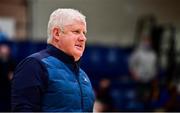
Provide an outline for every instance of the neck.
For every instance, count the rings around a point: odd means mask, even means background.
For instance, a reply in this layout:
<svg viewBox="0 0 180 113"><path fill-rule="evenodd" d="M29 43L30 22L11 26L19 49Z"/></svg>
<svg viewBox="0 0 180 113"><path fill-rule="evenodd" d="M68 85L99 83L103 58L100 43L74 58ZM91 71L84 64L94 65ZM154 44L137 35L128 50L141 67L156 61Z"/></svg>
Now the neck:
<svg viewBox="0 0 180 113"><path fill-rule="evenodd" d="M48 43L54 46L65 53L68 54L64 51L62 50L64 49L62 49L57 45L59 44L53 43L52 41ZM81 58L73 56L74 58L74 60L75 62L79 60Z"/></svg>

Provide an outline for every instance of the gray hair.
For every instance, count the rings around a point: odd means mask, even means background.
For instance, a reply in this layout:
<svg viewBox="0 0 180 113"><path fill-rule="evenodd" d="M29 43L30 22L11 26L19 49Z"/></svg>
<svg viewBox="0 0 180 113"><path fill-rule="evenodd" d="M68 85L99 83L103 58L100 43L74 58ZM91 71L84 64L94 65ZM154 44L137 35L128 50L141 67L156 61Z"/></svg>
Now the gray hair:
<svg viewBox="0 0 180 113"><path fill-rule="evenodd" d="M86 24L85 16L77 10L68 8L60 8L56 10L50 15L48 24L47 33L48 37L47 42L48 44L51 40L52 38L52 34L51 30L52 31L54 27L58 27L63 31L64 26L72 24L75 20L81 21Z"/></svg>

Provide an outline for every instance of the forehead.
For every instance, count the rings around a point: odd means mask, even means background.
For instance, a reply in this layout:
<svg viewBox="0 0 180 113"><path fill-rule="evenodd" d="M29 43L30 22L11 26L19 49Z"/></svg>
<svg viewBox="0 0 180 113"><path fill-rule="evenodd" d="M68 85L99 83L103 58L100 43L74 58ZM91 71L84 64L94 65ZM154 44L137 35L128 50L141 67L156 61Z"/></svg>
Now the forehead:
<svg viewBox="0 0 180 113"><path fill-rule="evenodd" d="M86 31L87 27L86 29L86 23L85 23L81 21L73 21L73 22L69 24L64 26L65 29L79 29L85 31Z"/></svg>

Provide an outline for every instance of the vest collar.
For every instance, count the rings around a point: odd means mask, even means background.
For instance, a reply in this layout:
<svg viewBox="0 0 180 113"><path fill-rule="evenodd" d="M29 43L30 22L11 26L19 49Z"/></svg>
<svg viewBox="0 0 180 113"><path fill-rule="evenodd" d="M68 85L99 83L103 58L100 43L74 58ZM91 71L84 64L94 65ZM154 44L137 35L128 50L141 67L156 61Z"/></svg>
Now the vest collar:
<svg viewBox="0 0 180 113"><path fill-rule="evenodd" d="M73 60L75 60L73 56L68 55L61 50L50 44L47 45L47 50L49 54L57 58L65 63L69 63L67 64L71 63L69 64L74 64L74 63L79 65L80 60L76 61Z"/></svg>

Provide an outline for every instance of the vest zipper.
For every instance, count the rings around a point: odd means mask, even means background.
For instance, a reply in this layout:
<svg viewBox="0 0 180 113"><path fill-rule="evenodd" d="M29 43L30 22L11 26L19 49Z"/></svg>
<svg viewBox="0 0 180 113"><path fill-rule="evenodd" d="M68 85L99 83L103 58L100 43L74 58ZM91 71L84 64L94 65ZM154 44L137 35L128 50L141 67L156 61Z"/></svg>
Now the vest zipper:
<svg viewBox="0 0 180 113"><path fill-rule="evenodd" d="M81 107L83 111L84 109L83 98L83 94L81 84L79 80L79 68L77 63L75 63L75 70L76 78L78 82L80 90L81 103Z"/></svg>

